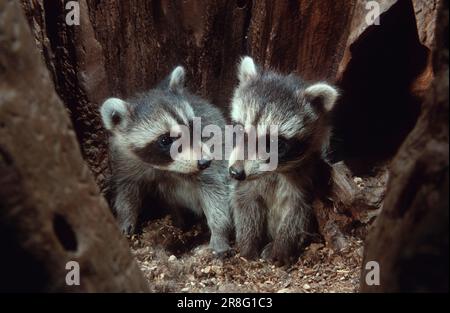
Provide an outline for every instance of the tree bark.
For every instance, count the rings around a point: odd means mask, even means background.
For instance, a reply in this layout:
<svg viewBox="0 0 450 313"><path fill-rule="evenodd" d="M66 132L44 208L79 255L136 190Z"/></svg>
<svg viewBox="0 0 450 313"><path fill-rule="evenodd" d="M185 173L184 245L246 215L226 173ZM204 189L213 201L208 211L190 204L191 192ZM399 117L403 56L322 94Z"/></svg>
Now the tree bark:
<svg viewBox="0 0 450 313"><path fill-rule="evenodd" d="M171 2L165 1L130 1L126 3L118 0L101 1L80 0L81 26L68 26L65 22L65 1L22 0L22 4L53 78L58 93L68 108L85 158L101 186L108 173L107 162L106 135L102 127L97 111L102 101L109 96L128 97L152 87L177 64L183 64L188 72L188 87L220 107L228 115L229 100L236 83L236 64L241 56L251 54L259 64L285 72L296 72L308 80L326 80L340 83L339 69L346 69L342 57L351 58L349 35L358 38L365 29L364 24L365 1L357 0L336 4L327 0L313 1L206 1L201 4L196 1Z"/></svg>
<svg viewBox="0 0 450 313"><path fill-rule="evenodd" d="M377 173L376 169L385 167L415 124L420 113L423 91L427 89L432 79L430 50L433 44L435 17L438 0L424 2L420 0L380 0L380 25L367 25L366 0L354 0L342 2L323 0L275 1L268 0L256 1L245 0L227 1L161 1L79 0L81 11L81 26L69 26L65 24L65 0L22 0L22 4L56 86L57 92L69 110L83 155L101 187L108 174L106 133L101 126L98 109L104 99L109 96L128 97L152 87L177 64L185 65L188 73L188 88L219 106L228 115L229 100L236 82L236 64L241 56L249 54L261 65L285 72L296 72L308 80L326 80L337 84L341 91L342 97L335 110L333 120L332 158L334 162L344 161L334 168L335 190L346 189L346 192L334 192L336 206L320 205L316 208L320 228L327 241L337 248L344 245L340 235L355 224L369 224L380 209L385 192L378 190L372 200L352 181L355 174L373 176L375 184L386 179L385 171Z"/></svg>
<svg viewBox="0 0 450 313"><path fill-rule="evenodd" d="M147 291L147 285L129 251L127 243L119 231L105 201L101 196L93 178L82 158L72 126L63 104L55 92L52 81L37 49L23 12L16 1L0 0L0 135L0 244L2 251L0 262L0 291L59 291L76 292L83 291L94 292ZM80 272L80 285L67 285L66 276L74 267L65 268L69 261L78 261Z"/></svg>
<svg viewBox="0 0 450 313"><path fill-rule="evenodd" d="M338 4L328 1L206 1L201 4L196 1L171 2L161 1L133 1L125 3L117 0L102 1L80 0L81 14L81 26L68 26L65 22L65 1L22 0L23 6L56 85L57 92L69 109L84 156L101 186L108 172L105 134L97 112L99 105L108 96L128 97L152 87L177 64L183 64L189 73L188 85L195 92L207 98L227 112L230 97L236 82L236 64L240 56L250 53L259 64L285 72L296 72L308 80L327 80L338 84L342 92L342 101L335 111L335 161L361 159L363 163L374 157L369 167L391 157L414 125L420 109L421 91L426 90L431 80L431 60L429 52L433 41L435 16L438 0L424 2L417 0L392 0L380 1L381 25L368 25L366 19L367 12L365 0L353 0ZM377 125L383 125L381 132Z"/></svg>
<svg viewBox="0 0 450 313"><path fill-rule="evenodd" d="M361 280L361 290L365 292L424 292L448 292L449 236L449 200L448 196L449 184L449 127L448 123L449 105L448 92L449 88L448 65L448 1L443 1L440 9L434 55L434 70L436 77L428 93L418 122L403 144L391 164L391 177L389 181L383 210L367 238ZM380 285L368 285L365 277L368 273L364 265L370 261L378 262L380 269Z"/></svg>

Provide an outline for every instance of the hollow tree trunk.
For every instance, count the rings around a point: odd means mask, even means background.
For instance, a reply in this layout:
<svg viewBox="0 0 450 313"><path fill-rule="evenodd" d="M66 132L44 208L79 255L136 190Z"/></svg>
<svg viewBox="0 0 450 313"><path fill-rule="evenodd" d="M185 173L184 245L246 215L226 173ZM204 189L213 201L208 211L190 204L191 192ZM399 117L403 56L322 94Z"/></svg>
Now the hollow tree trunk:
<svg viewBox="0 0 450 313"><path fill-rule="evenodd" d="M449 131L448 116L449 112L448 41L448 1L443 1L437 24L436 48L434 54L434 69L436 77L428 93L418 122L401 147L391 165L391 177L389 181L383 210L367 238L361 280L361 290L374 292L425 291L448 291L449 239L449 171ZM369 273L364 269L366 262L378 261L380 272L380 285L366 285L365 275Z"/></svg>
<svg viewBox="0 0 450 313"><path fill-rule="evenodd" d="M22 10L16 1L0 0L0 201L0 245L2 249L0 260L0 291L104 291L147 291L147 285L129 251L126 241L119 232L103 198L99 195L99 191L89 170L82 158L71 123L63 104L55 92L53 84L36 46ZM65 265L72 260L78 262L80 273L80 285L66 285L66 276L70 270L76 270L72 263L67 270ZM68 276L76 282L76 271Z"/></svg>
<svg viewBox="0 0 450 313"><path fill-rule="evenodd" d="M185 65L188 73L188 86L195 92L207 98L220 107L228 115L229 100L236 83L236 64L241 56L251 54L262 65L286 72L297 72L308 80L328 80L335 83L339 68L346 68L342 57L351 58L349 47L352 43L349 36L356 40L367 27L365 20L365 0L355 0L338 3L326 0L312 1L252 1L248 0L226 1L130 1L110 0L104 1L80 0L81 17L79 26L70 26L65 24L65 0L22 0L22 4L56 85L57 92L71 112L72 120L86 160L101 186L107 171L105 134L101 126L97 110L102 101L109 96L128 97L152 87L177 64ZM414 28L414 11L410 11L408 26ZM406 3L408 8L412 8L412 1L398 1ZM393 31L399 25L391 25L387 31ZM384 5L381 10L390 10L390 6Z"/></svg>
<svg viewBox="0 0 450 313"><path fill-rule="evenodd" d="M69 110L83 155L101 188L108 173L106 137L97 112L102 100L109 96L127 97L150 88L179 63L187 67L189 88L212 101L227 113L228 103L236 82L236 65L241 55L250 54L262 65L286 72L296 72L308 80L326 80L336 83L341 89L343 100L338 105L334 117L333 161L345 161L335 168L335 175L339 176L337 189L348 189L343 193L334 194L347 196L336 201L340 207L337 211L328 206L318 206L317 211L320 227L328 241L342 242L334 235L358 221L366 225L379 210L384 192L377 192L375 199L361 205L361 191L352 181L345 166L351 166L352 171L360 171L361 164L366 165L362 172L366 173L391 157L414 125L420 110L421 92L431 81L429 51L433 42L435 17L438 0L427 1L426 5L420 0L398 0L380 1L381 25L367 25L366 0L356 0L341 2L324 0L274 1L269 0L257 1L244 0L228 1L163 1L79 0L81 15L80 26L68 26L65 22L65 0L21 0L22 4L56 86L57 92ZM367 214L358 208L371 208ZM387 176L382 172L380 181Z"/></svg>

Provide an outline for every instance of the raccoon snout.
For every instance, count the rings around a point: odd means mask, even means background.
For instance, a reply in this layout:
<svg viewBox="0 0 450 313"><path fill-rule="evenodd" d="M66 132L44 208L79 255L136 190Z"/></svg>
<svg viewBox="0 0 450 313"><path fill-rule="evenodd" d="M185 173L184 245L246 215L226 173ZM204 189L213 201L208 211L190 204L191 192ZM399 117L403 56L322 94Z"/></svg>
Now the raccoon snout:
<svg viewBox="0 0 450 313"><path fill-rule="evenodd" d="M205 160L203 159L198 161L198 168L199 170L203 170L209 167L211 163L211 160Z"/></svg>
<svg viewBox="0 0 450 313"><path fill-rule="evenodd" d="M246 175L245 171L242 167L238 167L232 166L229 169L229 173L231 177L237 180L242 181L246 179Z"/></svg>

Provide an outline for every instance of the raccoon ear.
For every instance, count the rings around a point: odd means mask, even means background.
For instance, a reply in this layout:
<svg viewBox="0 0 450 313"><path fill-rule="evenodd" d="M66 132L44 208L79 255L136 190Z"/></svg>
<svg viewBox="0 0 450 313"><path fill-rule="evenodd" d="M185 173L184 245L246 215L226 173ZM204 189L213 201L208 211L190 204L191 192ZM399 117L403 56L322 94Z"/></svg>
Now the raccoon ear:
<svg viewBox="0 0 450 313"><path fill-rule="evenodd" d="M317 83L310 86L304 91L304 96L312 105L317 106L328 111L332 110L337 99L339 95L337 89L326 83Z"/></svg>
<svg viewBox="0 0 450 313"><path fill-rule="evenodd" d="M248 56L244 56L241 60L238 71L238 77L241 84L245 83L253 79L257 76L257 69L255 64L252 58Z"/></svg>
<svg viewBox="0 0 450 313"><path fill-rule="evenodd" d="M111 131L117 128L117 127L126 125L126 118L128 111L126 102L120 99L116 98L108 98L102 105L100 111L103 123L105 128Z"/></svg>
<svg viewBox="0 0 450 313"><path fill-rule="evenodd" d="M177 90L181 90L184 88L185 82L185 71L184 67L180 66L178 66L171 72L170 76L169 85L169 89L174 91Z"/></svg>

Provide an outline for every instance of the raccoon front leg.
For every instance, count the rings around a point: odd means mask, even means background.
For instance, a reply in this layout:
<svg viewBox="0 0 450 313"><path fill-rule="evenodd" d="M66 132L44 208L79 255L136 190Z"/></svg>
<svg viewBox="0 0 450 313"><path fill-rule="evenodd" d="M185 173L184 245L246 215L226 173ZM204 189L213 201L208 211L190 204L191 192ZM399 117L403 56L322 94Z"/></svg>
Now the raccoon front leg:
<svg viewBox="0 0 450 313"><path fill-rule="evenodd" d="M236 240L241 256L250 259L257 258L265 239L265 231L266 209L262 199L258 197L253 198L248 195L240 194L242 195L235 194L232 200L232 206L236 235Z"/></svg>
<svg viewBox="0 0 450 313"><path fill-rule="evenodd" d="M125 184L117 185L116 196L114 203L114 209L116 213L116 218L120 228L122 232L126 235L130 235L134 233L136 228L137 221L141 204L141 199L138 184L134 183L129 183Z"/></svg>
<svg viewBox="0 0 450 313"><path fill-rule="evenodd" d="M303 200L299 200L286 206L282 219L278 227L276 235L272 244L271 259L280 265L291 264L296 256L298 255L299 251L307 236L312 214L312 207Z"/></svg>
<svg viewBox="0 0 450 313"><path fill-rule="evenodd" d="M229 237L232 226L228 199L227 190L219 190L213 191L209 190L203 192L203 209L211 235L209 246L216 253L221 256L230 250L229 241Z"/></svg>

